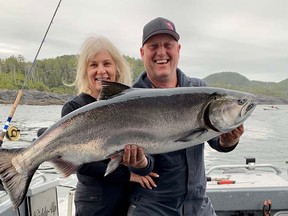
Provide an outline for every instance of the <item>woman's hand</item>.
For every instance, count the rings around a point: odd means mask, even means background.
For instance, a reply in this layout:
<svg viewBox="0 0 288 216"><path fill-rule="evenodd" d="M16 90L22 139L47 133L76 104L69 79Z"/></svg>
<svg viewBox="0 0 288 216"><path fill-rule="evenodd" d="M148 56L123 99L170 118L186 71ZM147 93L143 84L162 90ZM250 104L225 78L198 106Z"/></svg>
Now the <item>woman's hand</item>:
<svg viewBox="0 0 288 216"><path fill-rule="evenodd" d="M149 173L149 175L145 176L141 176L131 172L130 181L132 182L136 182L138 183L144 188L152 189L152 187L157 187L157 186L154 181L152 177L154 177L158 178L159 176L159 175L153 172Z"/></svg>

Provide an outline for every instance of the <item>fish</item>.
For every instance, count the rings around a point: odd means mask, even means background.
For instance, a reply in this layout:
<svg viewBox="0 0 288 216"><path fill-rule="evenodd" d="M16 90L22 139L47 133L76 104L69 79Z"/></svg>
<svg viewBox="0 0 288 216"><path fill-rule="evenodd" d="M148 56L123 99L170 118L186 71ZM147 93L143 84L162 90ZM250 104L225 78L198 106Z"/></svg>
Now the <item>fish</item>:
<svg viewBox="0 0 288 216"><path fill-rule="evenodd" d="M6 149L0 150L0 177L13 205L14 209L18 208L24 199L34 174L42 162L49 161L65 178L74 173L81 164L110 159L105 175L111 173L121 162L124 147L128 144L136 144L144 149L145 154L150 155L171 152L194 146L214 138L224 133L228 133L242 124L250 116L257 105L256 96L246 92L210 87L185 87L156 89L134 88L115 82L102 81L102 90L98 101L84 106L68 114L51 126L29 146L21 151L13 152Z"/></svg>

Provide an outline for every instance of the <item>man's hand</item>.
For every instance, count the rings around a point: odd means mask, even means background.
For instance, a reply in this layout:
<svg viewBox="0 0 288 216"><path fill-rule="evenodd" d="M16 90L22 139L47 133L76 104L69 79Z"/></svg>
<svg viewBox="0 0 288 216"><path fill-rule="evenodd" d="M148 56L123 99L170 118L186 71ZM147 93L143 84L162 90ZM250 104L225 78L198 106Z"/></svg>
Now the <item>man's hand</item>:
<svg viewBox="0 0 288 216"><path fill-rule="evenodd" d="M235 129L228 133L222 134L220 137L220 145L223 147L230 147L236 145L239 141L240 138L244 132L244 127L242 123L240 126L239 126Z"/></svg>
<svg viewBox="0 0 288 216"><path fill-rule="evenodd" d="M159 177L159 175L153 172L149 173L149 175L145 176L141 176L131 172L130 181L132 182L136 182L138 183L144 188L152 189L152 185L153 187L157 187L157 186L152 178L153 177Z"/></svg>
<svg viewBox="0 0 288 216"><path fill-rule="evenodd" d="M148 161L144 153L143 148L139 147L136 145L126 145L124 149L123 159L122 160L122 164L136 168L144 168L148 165Z"/></svg>

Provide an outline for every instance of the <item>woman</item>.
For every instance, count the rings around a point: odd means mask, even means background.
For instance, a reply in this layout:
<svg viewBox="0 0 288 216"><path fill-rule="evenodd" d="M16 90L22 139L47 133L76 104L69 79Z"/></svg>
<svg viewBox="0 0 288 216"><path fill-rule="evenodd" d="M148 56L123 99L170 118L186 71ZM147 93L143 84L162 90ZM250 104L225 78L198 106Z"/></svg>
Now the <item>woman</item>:
<svg viewBox="0 0 288 216"><path fill-rule="evenodd" d="M129 172L128 168L122 164L113 172L104 178L104 175L109 159L108 160L84 164L77 170L77 175L78 181L75 194L75 208L77 216L102 215L100 216L121 215L127 215L129 188L129 181L139 182L144 187L151 188L151 185L156 185L150 176L143 177ZM76 80L72 85L76 86L79 94L76 97L64 104L62 111L62 117L75 110L90 103L96 102L101 90L101 80L113 81L128 85L131 85L131 75L130 68L120 52L109 40L104 37L97 37L93 36L85 40L82 46L78 61ZM152 173L151 176L158 177Z"/></svg>

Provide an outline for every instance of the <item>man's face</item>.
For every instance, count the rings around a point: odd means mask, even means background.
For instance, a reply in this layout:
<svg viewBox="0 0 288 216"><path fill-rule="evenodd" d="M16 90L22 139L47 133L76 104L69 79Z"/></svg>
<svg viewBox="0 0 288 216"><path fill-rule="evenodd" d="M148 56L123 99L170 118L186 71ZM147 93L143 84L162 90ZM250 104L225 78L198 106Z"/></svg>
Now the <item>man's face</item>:
<svg viewBox="0 0 288 216"><path fill-rule="evenodd" d="M140 50L141 56L146 70L150 79L156 79L161 80L172 78L170 77L175 76L179 58L181 45L171 36L167 34L159 34L154 36L153 36L147 40L147 41Z"/></svg>

